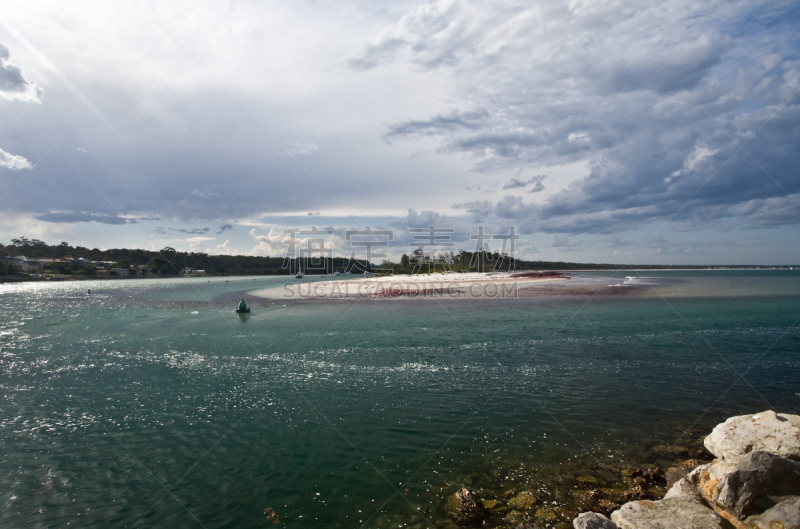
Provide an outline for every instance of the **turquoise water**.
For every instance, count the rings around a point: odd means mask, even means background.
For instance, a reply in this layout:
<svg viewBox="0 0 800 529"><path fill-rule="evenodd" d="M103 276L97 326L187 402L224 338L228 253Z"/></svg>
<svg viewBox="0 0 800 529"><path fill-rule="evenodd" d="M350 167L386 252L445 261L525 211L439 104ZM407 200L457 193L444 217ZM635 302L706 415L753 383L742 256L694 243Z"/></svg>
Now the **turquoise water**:
<svg viewBox="0 0 800 529"><path fill-rule="evenodd" d="M496 300L408 300L299 302L254 298L246 293L282 285L285 278L138 280L0 285L0 379L3 401L0 424L3 446L0 466L1 527L249 527L279 523L286 527L443 527L442 497L460 484L496 489L545 480L564 464L593 465L599 461L652 462L652 445L687 443L685 431L707 431L727 416L770 409L800 413L800 271L718 271L603 274L576 274L573 284L597 285L638 284L630 295L585 295ZM243 296L254 311L240 318L231 311Z"/></svg>

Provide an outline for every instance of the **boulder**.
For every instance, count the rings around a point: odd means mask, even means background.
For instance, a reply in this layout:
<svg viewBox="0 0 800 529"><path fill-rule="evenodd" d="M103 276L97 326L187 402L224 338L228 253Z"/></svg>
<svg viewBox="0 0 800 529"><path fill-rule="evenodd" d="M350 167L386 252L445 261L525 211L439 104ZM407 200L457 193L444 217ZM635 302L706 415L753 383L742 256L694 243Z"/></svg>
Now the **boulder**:
<svg viewBox="0 0 800 529"><path fill-rule="evenodd" d="M573 521L573 525L574 529L616 529L617 527L610 519L600 514L593 512L586 512L578 515Z"/></svg>
<svg viewBox="0 0 800 529"><path fill-rule="evenodd" d="M720 481L727 475L734 471L736 467L721 460L714 460L714 461L695 470L687 476L687 479L698 488L703 496L708 502L713 503L715 492Z"/></svg>
<svg viewBox="0 0 800 529"><path fill-rule="evenodd" d="M736 470L736 466L728 463L723 460L715 460L705 466L705 468L713 479L721 480L727 475Z"/></svg>
<svg viewBox="0 0 800 529"><path fill-rule="evenodd" d="M769 452L758 451L747 454L741 461L735 471L725 476L716 487L713 498L716 504L742 521L748 515L759 513L770 508L777 502L772 498L784 496L800 496L800 463L779 457Z"/></svg>
<svg viewBox="0 0 800 529"><path fill-rule="evenodd" d="M670 488L681 479L686 477L692 470L699 466L704 464L706 462L696 459L691 459L682 462L675 466L667 469L665 473L666 485L669 489Z"/></svg>
<svg viewBox="0 0 800 529"><path fill-rule="evenodd" d="M642 500L625 504L621 509L612 513L612 519L619 529L728 529L730 525L712 510L693 499L682 496L655 501Z"/></svg>
<svg viewBox="0 0 800 529"><path fill-rule="evenodd" d="M468 488L464 487L449 497L446 506L446 510L448 514L454 521L460 525L478 525L488 517L488 513L482 504Z"/></svg>
<svg viewBox="0 0 800 529"><path fill-rule="evenodd" d="M759 529L800 529L800 497L784 501L767 510L754 521L754 525Z"/></svg>
<svg viewBox="0 0 800 529"><path fill-rule="evenodd" d="M715 427L713 431L704 439L704 445L715 456L735 465L747 454L754 451L765 451L782 457L800 460L800 416L785 414L777 414L773 411L769 410L758 414L732 417Z"/></svg>
<svg viewBox="0 0 800 529"><path fill-rule="evenodd" d="M699 489L686 479L684 477L674 484L668 491L664 497L664 499L681 496L688 497L700 502L703 502L703 497Z"/></svg>

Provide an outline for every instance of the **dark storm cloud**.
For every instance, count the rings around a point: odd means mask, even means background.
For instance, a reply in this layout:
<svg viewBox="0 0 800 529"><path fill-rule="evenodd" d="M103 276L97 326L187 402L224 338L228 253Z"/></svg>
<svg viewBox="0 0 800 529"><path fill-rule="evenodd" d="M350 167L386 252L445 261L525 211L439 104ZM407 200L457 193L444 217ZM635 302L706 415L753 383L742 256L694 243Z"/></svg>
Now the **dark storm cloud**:
<svg viewBox="0 0 800 529"><path fill-rule="evenodd" d="M799 10L790 2L699 6L687 3L656 5L637 11L635 1L610 8L579 6L568 14L565 7L534 10L516 25L487 13L483 17L467 9L439 9L438 2L410 25L407 51L394 54L414 64L435 63L458 77L457 98L470 100L482 113L468 118L469 110L414 118L388 127L387 137L441 136L440 152L469 154L476 157L475 170L488 173L523 168L528 164L553 165L590 161L590 174L542 203L530 204L515 196L493 202L473 201L459 205L476 220L506 219L521 223L528 232L607 233L635 228L645 222L669 220L725 226L730 218L745 226L766 227L797 224L800 220L796 207L800 186L800 49L795 36ZM514 178L503 189L523 188L528 182ZM490 44L487 34L501 35L504 30L510 37ZM541 27L544 19L552 22L553 34ZM449 57L453 60L430 61L433 56ZM531 191L542 191L541 180Z"/></svg>
<svg viewBox="0 0 800 529"><path fill-rule="evenodd" d="M451 26L454 15L460 11L460 6L454 3L449 5L433 2L419 7L402 17L395 28L388 28L376 43L365 46L361 52L346 61L347 66L353 70L371 69L395 60L409 48L413 51L411 59L418 66L428 69L457 62L457 54L462 47L452 39L441 45L441 40L434 44L433 39L443 31L447 31ZM461 37L468 42L472 36L468 34Z"/></svg>
<svg viewBox="0 0 800 529"><path fill-rule="evenodd" d="M417 135L437 135L455 132L461 129L476 130L480 125L479 121L486 116L486 112L469 112L463 113L456 111L446 115L438 115L430 119L421 121L414 121L412 120L396 124L389 125L389 132L384 135L385 140L394 137L399 137Z"/></svg>
<svg viewBox="0 0 800 529"><path fill-rule="evenodd" d="M193 62L154 54L122 85L116 67L141 60L141 49L120 58L103 50L66 50L56 62L65 69L79 59L69 76L78 91L100 106L88 116L70 89L51 76L46 103L35 108L43 137L58 138L70 131L58 153L7 104L0 133L0 148L26 157L3 158L6 167L30 169L30 177L4 170L0 183L3 211L14 218L35 215L50 222L124 222L147 214L187 223L186 234L201 235L193 226L219 226L219 235L240 221L262 215L351 209L418 209L396 224L403 229L455 221L420 209L420 188L425 190L424 208L444 211L453 201L476 222L517 225L528 233L612 233L667 219L704 226L768 228L798 223L797 199L800 189L800 55L797 2L782 1L735 3L719 1L534 3L512 0L490 4L434 1L394 17L376 38L372 31L390 19L367 20L368 30L294 18L283 54L265 54L242 32L197 59L226 88L222 92ZM22 75L2 46L0 85L6 97L41 99L41 90ZM476 201L487 194L453 195L462 175L465 185L486 177L475 189L525 191L518 197ZM358 40L329 54L321 65L294 44L337 45L344 30ZM565 189L559 187L558 172L547 167L579 163L588 169ZM193 43L187 34L186 50L198 55L220 26L215 18ZM55 3L47 31L70 32L60 21L72 13ZM429 165L403 151L408 138L436 161ZM57 56L62 40L54 36L42 55ZM227 22L246 24L239 13L220 10ZM349 55L348 70L324 69ZM451 174L439 183L430 167ZM547 183L526 176L548 172ZM477 174L462 170L465 158Z"/></svg>
<svg viewBox="0 0 800 529"><path fill-rule="evenodd" d="M175 228L169 228L170 230L182 233L188 234L199 235L204 234L209 232L209 227L204 227L202 228L195 228L191 229L179 228L181 229Z"/></svg>
<svg viewBox="0 0 800 529"><path fill-rule="evenodd" d="M545 188L542 181L546 178L546 175L537 175L525 180L520 180L516 178L510 179L503 187L504 190L509 189L524 188L531 184L535 186L528 191L532 193L543 191Z"/></svg>
<svg viewBox="0 0 800 529"><path fill-rule="evenodd" d="M591 77L597 82L601 83L601 89L608 93L648 90L664 94L693 88L710 73L711 68L720 63L722 56L731 46L731 39L704 36L692 43L684 43L668 51L645 52L612 60L608 66L594 71Z"/></svg>

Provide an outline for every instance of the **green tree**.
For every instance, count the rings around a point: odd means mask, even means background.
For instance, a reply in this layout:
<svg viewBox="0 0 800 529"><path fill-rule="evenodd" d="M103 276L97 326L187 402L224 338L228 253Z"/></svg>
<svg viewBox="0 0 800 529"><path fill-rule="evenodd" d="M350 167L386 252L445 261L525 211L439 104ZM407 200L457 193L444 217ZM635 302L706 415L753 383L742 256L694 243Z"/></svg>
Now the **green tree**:
<svg viewBox="0 0 800 529"><path fill-rule="evenodd" d="M22 272L22 269L19 267L10 263L0 261L0 276L4 276L17 274Z"/></svg>

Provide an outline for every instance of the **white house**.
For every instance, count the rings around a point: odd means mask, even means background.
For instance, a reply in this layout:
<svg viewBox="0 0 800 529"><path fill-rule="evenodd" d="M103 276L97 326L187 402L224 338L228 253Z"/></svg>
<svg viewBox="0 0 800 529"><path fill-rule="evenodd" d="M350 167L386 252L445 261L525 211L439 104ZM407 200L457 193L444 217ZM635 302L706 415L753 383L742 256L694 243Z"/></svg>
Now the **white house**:
<svg viewBox="0 0 800 529"><path fill-rule="evenodd" d="M24 256L18 256L14 257L8 256L2 259L4 262L20 267L24 271L31 269L42 269L42 263L35 259Z"/></svg>
<svg viewBox="0 0 800 529"><path fill-rule="evenodd" d="M117 277L124 278L130 277L130 269L126 268L113 268L112 271Z"/></svg>

